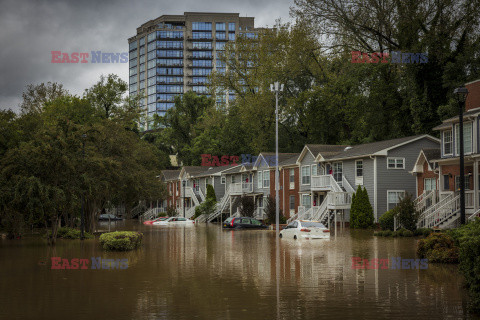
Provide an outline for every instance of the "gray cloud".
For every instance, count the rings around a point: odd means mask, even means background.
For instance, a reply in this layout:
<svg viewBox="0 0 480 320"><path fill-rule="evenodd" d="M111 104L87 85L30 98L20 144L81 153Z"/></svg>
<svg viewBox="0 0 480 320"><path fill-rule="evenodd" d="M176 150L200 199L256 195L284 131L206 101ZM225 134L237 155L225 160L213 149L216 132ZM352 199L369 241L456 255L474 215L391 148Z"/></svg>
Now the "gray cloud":
<svg viewBox="0 0 480 320"><path fill-rule="evenodd" d="M182 14L186 11L213 12L238 12L242 16L254 16L256 26L273 26L276 19L281 18L283 22L289 21L289 8L292 4L292 0L256 0L236 1L215 0L157 1L151 0L129 1L125 0L115 1L110 0L62 1L31 0L27 1L3 0L0 15L0 41L2 45L0 51L0 109L9 109L18 110L22 92L28 84L37 84L50 81L62 83L71 93L81 95L84 90L96 82L102 74L115 73L128 82L128 64L51 64L51 51L57 50L68 53L100 50L104 52L128 52L127 39L136 33L136 28L145 22L165 14Z"/></svg>

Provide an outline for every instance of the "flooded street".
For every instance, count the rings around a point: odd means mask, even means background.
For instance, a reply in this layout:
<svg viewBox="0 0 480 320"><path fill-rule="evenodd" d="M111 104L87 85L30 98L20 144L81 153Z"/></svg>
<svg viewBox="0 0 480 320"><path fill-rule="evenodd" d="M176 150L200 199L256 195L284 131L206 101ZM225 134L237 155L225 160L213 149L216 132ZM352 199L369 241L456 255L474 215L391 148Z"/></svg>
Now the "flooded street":
<svg viewBox="0 0 480 320"><path fill-rule="evenodd" d="M412 238L375 238L370 231L338 233L329 240L301 241L282 239L277 253L275 231L224 231L217 225L200 225L188 228L172 228L156 226L145 226L136 221L116 223L118 230L136 230L144 233L144 244L140 250L124 253L103 252L97 239L83 242L60 240L54 249L32 237L14 241L0 240L0 319L7 319L294 319L465 319L466 294L456 266L429 264L426 270L401 270L389 269L355 270L351 268L351 257L368 259L415 258L416 239ZM128 259L128 268L123 270L80 270L52 270L50 257L77 258ZM108 228L106 223L101 229Z"/></svg>

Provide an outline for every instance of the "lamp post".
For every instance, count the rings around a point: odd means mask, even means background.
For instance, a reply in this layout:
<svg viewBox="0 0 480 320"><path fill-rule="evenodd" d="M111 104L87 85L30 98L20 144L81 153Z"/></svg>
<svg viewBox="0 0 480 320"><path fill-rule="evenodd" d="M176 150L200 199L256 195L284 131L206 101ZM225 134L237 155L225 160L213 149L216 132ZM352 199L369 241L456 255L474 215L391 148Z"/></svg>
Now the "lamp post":
<svg viewBox="0 0 480 320"><path fill-rule="evenodd" d="M276 103L275 111L276 131L275 137L276 137L275 147L276 151L276 157L275 162L276 164L275 175L276 207L276 233L278 239L279 233L279 173L278 158L279 160L278 153L278 120L279 116L278 111L278 96L279 92L283 91L284 85L279 83L280 82L276 82L270 85L270 90L275 93Z"/></svg>
<svg viewBox="0 0 480 320"><path fill-rule="evenodd" d="M182 181L183 185L183 215L184 219L186 215L185 212L185 195L186 183L186 179L185 179Z"/></svg>
<svg viewBox="0 0 480 320"><path fill-rule="evenodd" d="M465 215L465 185L464 162L464 143L463 120L463 108L468 94L468 90L464 87L459 87L454 90L454 93L456 96L458 104L459 120L459 142L460 178L460 222L462 226L466 222Z"/></svg>
<svg viewBox="0 0 480 320"><path fill-rule="evenodd" d="M85 196L85 190L82 191L81 214L81 237L80 235L81 240L84 240L85 218L84 208ZM82 137L82 161L85 162L85 139L86 141L87 136L86 134L82 134L81 139ZM84 164L84 173L85 171L85 163Z"/></svg>

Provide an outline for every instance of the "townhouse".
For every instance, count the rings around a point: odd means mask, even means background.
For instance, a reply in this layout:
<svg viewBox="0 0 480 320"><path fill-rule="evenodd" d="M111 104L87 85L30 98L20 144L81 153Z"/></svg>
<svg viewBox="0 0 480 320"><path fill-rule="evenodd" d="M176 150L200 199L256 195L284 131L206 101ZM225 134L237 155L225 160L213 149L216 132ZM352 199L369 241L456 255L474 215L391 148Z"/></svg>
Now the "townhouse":
<svg viewBox="0 0 480 320"><path fill-rule="evenodd" d="M465 176L465 209L467 217L472 218L479 214L480 204L480 173L479 169L480 159L480 79L464 85L469 91L465 104L465 110L463 115L464 151L465 164L463 173L460 172L459 159L459 117L453 117L445 120L438 126L433 129L439 131L441 140L440 146L433 150L425 149L421 150L411 172L416 176L417 188L417 197L415 201L417 208L421 213L419 226L444 228L458 225L460 216L459 185L461 173Z"/></svg>

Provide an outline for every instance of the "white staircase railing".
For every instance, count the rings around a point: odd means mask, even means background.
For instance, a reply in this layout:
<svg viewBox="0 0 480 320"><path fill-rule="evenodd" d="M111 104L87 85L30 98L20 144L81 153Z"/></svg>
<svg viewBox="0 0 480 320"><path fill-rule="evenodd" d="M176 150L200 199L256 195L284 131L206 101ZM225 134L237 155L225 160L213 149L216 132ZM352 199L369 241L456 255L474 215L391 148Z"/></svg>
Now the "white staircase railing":
<svg viewBox="0 0 480 320"><path fill-rule="evenodd" d="M327 194L328 206L333 209L337 207L348 207L351 205L352 201L352 197L353 193L349 192L331 192Z"/></svg>
<svg viewBox="0 0 480 320"><path fill-rule="evenodd" d="M196 207L194 206L190 208L186 211L185 216L185 218L190 219L195 213L195 209Z"/></svg>
<svg viewBox="0 0 480 320"><path fill-rule="evenodd" d="M313 207L315 208L312 215L312 220L319 221L323 218L324 214L328 211L328 203L329 203L328 199L330 195L330 192L321 204L321 205L317 207Z"/></svg>
<svg viewBox="0 0 480 320"><path fill-rule="evenodd" d="M455 194L451 193L447 195L441 200L435 204L429 207L422 212L421 212L417 225L417 227L423 227L427 224L425 219L426 217L431 215L436 212L436 211L454 198L454 195Z"/></svg>
<svg viewBox="0 0 480 320"><path fill-rule="evenodd" d="M297 219L300 220L310 220L312 215L313 209L313 207L309 208L307 209L309 210L303 211L301 214L300 212Z"/></svg>
<svg viewBox="0 0 480 320"><path fill-rule="evenodd" d="M191 198L192 200L193 198L194 206L198 206L200 203L195 193L194 192L192 187L186 187L185 190L185 196Z"/></svg>
<svg viewBox="0 0 480 320"><path fill-rule="evenodd" d="M202 191L200 187L199 189L199 190L198 194L200 195L200 198L202 202L205 201L206 197L205 199L205 196Z"/></svg>
<svg viewBox="0 0 480 320"><path fill-rule="evenodd" d="M208 216L206 220L208 222L210 222L216 218L223 213L228 202L230 195L230 186L229 186L225 194L217 205L215 212Z"/></svg>
<svg viewBox="0 0 480 320"><path fill-rule="evenodd" d="M165 209L163 208L150 208L152 209L148 209L145 213L142 214L141 220L145 221L146 220L150 220L156 217L161 213L165 212Z"/></svg>
<svg viewBox="0 0 480 320"><path fill-rule="evenodd" d="M480 209L479 209L467 218L468 222L474 221L476 217L479 217L480 211Z"/></svg>
<svg viewBox="0 0 480 320"><path fill-rule="evenodd" d="M327 174L329 175L312 176L311 179L311 189L314 190L319 190L330 191L339 192L343 191L343 190L338 183L331 174Z"/></svg>
<svg viewBox="0 0 480 320"><path fill-rule="evenodd" d="M342 176L342 182L343 188L344 188L346 192L353 193L355 192L355 189L353 188L345 177L346 176Z"/></svg>
<svg viewBox="0 0 480 320"><path fill-rule="evenodd" d="M299 206L297 209L297 213L296 213L293 215L288 219L287 220L287 224L288 224L297 219L299 215L300 214L304 212L305 211L305 207L303 206Z"/></svg>
<svg viewBox="0 0 480 320"><path fill-rule="evenodd" d="M431 212L423 217L423 227L430 228L437 227L441 225L446 222L446 220L453 217L459 213L460 209L460 195L453 197L454 196L448 197L449 200L444 203L434 211Z"/></svg>
<svg viewBox="0 0 480 320"><path fill-rule="evenodd" d="M436 204L438 202L439 198L439 194L438 190L425 190L423 193L414 200L414 204L418 212L422 212L432 205Z"/></svg>

